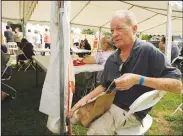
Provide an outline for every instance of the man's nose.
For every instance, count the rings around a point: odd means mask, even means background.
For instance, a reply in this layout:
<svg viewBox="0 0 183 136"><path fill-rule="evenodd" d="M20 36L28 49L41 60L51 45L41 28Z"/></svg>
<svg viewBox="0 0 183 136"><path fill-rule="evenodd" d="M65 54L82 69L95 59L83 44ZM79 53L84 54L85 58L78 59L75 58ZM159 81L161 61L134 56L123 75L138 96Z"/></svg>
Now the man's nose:
<svg viewBox="0 0 183 136"><path fill-rule="evenodd" d="M114 31L112 35L113 39L117 37L118 33L117 31Z"/></svg>

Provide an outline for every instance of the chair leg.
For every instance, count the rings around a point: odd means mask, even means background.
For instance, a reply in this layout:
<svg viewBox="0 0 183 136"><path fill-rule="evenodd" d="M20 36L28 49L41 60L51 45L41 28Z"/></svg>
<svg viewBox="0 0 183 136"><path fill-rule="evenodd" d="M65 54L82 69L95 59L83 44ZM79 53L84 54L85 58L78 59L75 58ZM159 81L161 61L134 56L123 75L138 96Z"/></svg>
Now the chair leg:
<svg viewBox="0 0 183 136"><path fill-rule="evenodd" d="M23 66L25 64L22 64L18 70L19 72L20 70Z"/></svg>
<svg viewBox="0 0 183 136"><path fill-rule="evenodd" d="M35 71L36 69L33 64L33 62L31 62L31 66L32 66Z"/></svg>
<svg viewBox="0 0 183 136"><path fill-rule="evenodd" d="M30 61L29 62L29 63L25 70L24 69L24 73L30 66L31 65L35 71L36 69L33 65L32 63L34 62Z"/></svg>
<svg viewBox="0 0 183 136"><path fill-rule="evenodd" d="M5 73L8 67L8 65L3 72L1 76L2 78Z"/></svg>
<svg viewBox="0 0 183 136"><path fill-rule="evenodd" d="M14 99L16 99L16 93L17 91L12 87L2 82L1 81L2 84L9 88L13 91L14 91L15 95L14 93L14 96L11 97Z"/></svg>
<svg viewBox="0 0 183 136"><path fill-rule="evenodd" d="M31 64L30 60L28 64L28 65L24 71L25 73L26 71L30 66Z"/></svg>
<svg viewBox="0 0 183 136"><path fill-rule="evenodd" d="M179 110L183 112L183 109L182 111L181 107L183 103L181 103L173 113L172 115L173 115Z"/></svg>

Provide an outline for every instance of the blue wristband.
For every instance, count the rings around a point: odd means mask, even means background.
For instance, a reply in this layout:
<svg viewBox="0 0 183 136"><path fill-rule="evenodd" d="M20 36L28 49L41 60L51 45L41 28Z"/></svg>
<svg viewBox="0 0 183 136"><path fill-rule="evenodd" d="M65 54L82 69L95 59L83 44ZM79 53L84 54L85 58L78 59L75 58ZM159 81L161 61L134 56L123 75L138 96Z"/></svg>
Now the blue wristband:
<svg viewBox="0 0 183 136"><path fill-rule="evenodd" d="M138 84L138 85L142 85L144 82L144 76L140 76L140 80Z"/></svg>

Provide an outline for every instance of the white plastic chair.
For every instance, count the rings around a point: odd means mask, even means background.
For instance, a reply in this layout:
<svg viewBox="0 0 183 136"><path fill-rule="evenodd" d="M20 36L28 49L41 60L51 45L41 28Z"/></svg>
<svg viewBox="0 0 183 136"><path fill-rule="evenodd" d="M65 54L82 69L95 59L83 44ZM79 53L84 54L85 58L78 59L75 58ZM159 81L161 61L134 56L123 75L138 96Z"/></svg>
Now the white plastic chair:
<svg viewBox="0 0 183 136"><path fill-rule="evenodd" d="M143 94L135 100L129 108L130 109L126 115L124 119L124 121L131 115L136 112L144 110L149 108L153 106L160 101L160 99L167 93L163 91L154 90L154 91L147 92ZM126 128L117 129L116 131L117 135L142 135L146 133L148 131L152 124L152 118L151 116L147 114L145 118L144 118L142 122L144 126L140 125L132 127Z"/></svg>

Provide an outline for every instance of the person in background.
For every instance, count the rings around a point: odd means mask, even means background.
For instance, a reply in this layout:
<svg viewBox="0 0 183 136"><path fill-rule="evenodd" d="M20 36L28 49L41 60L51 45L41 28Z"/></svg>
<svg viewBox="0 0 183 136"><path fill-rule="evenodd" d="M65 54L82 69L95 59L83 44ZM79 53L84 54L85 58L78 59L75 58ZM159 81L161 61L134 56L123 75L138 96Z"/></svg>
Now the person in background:
<svg viewBox="0 0 183 136"><path fill-rule="evenodd" d="M50 50L50 41L51 43L50 38L50 34L47 28L45 28L44 39L45 44L45 48L49 48Z"/></svg>
<svg viewBox="0 0 183 136"><path fill-rule="evenodd" d="M33 45L29 42L28 42L26 38L23 38L21 41L19 48L24 52L25 56L22 54L18 56L18 60L27 60L27 58L32 60L32 56L35 55L33 49ZM22 64L24 64L24 62L19 62Z"/></svg>
<svg viewBox="0 0 183 136"><path fill-rule="evenodd" d="M85 45L84 40L81 40L79 48L83 49Z"/></svg>
<svg viewBox="0 0 183 136"><path fill-rule="evenodd" d="M111 54L115 52L113 52L113 47L112 49L113 45L112 40L106 38L106 37L102 37L100 43L101 41L101 51L96 53L96 55L94 56L88 56L82 59L83 62L87 64L99 64L104 66L106 61ZM98 72L97 77L97 81L99 84L101 76L102 75L102 71L100 72Z"/></svg>
<svg viewBox="0 0 183 136"><path fill-rule="evenodd" d="M41 39L40 35L37 30L34 31L33 40L33 46L34 44L36 48L41 48Z"/></svg>
<svg viewBox="0 0 183 136"><path fill-rule="evenodd" d="M180 51L177 45L172 45L171 56L171 63L172 61L173 60L179 56L180 52ZM165 53L165 46L166 38L164 37L163 36L159 43L159 48L161 52Z"/></svg>
<svg viewBox="0 0 183 136"><path fill-rule="evenodd" d="M93 48L97 48L98 44L98 38L95 34L94 36L93 43Z"/></svg>
<svg viewBox="0 0 183 136"><path fill-rule="evenodd" d="M86 38L84 40L83 46L82 44L81 49L90 50L91 50L91 46ZM79 58L80 57L83 57L91 54L91 52L87 52L89 53L78 53Z"/></svg>
<svg viewBox="0 0 183 136"><path fill-rule="evenodd" d="M38 33L40 36L40 43L42 46L43 42L42 35L39 30Z"/></svg>
<svg viewBox="0 0 183 136"><path fill-rule="evenodd" d="M80 40L79 36L75 34L73 37L73 42L75 47L78 47L79 45L79 40Z"/></svg>
<svg viewBox="0 0 183 136"><path fill-rule="evenodd" d="M91 50L91 46L86 38L85 37L84 44L85 42L84 47L84 49L89 50Z"/></svg>
<svg viewBox="0 0 183 136"><path fill-rule="evenodd" d="M29 28L28 31L26 35L26 39L29 40L27 41L33 44L33 34Z"/></svg>
<svg viewBox="0 0 183 136"><path fill-rule="evenodd" d="M45 49L48 48L50 49L50 42L51 44L50 38L50 34L47 28L45 28L45 32L43 36L44 36L45 48ZM45 52L43 52L42 54L44 57L45 53Z"/></svg>
<svg viewBox="0 0 183 136"><path fill-rule="evenodd" d="M12 29L10 26L6 26L6 31L4 31L4 35L6 39L6 43L10 42L14 42L14 39Z"/></svg>
<svg viewBox="0 0 183 136"><path fill-rule="evenodd" d="M17 45L20 44L21 41L23 37L21 33L20 34L20 29L17 27L16 26L14 35L15 43L16 41Z"/></svg>
<svg viewBox="0 0 183 136"><path fill-rule="evenodd" d="M108 39L105 37L104 36L101 40L101 50L102 48L101 52L97 52L95 56L88 56L82 59L84 60L81 60L85 63L90 64L99 64L104 65L107 59L113 52L112 45L113 47L112 41Z"/></svg>

